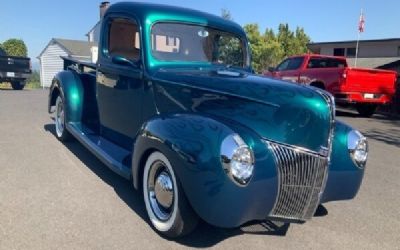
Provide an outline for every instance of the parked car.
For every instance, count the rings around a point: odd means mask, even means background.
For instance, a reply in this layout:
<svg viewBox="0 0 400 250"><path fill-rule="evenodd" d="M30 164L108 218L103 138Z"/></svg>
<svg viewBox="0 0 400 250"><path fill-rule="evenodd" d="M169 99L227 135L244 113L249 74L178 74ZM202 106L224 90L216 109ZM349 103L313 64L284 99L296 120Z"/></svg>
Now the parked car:
<svg viewBox="0 0 400 250"><path fill-rule="evenodd" d="M361 116L368 117L372 116L378 106L389 103L396 92L395 85L397 74L395 71L357 68L352 68L348 66L346 58L320 55L307 54L309 55L296 56L290 57L283 61L275 68L271 68L265 75L274 77L280 79L313 86L323 89L329 92L334 96L337 103L354 105Z"/></svg>
<svg viewBox="0 0 400 250"><path fill-rule="evenodd" d="M24 57L8 56L5 51L0 48L0 82L9 82L14 90L22 90L26 83L26 79L28 79L31 73L31 67L30 58Z"/></svg>
<svg viewBox="0 0 400 250"><path fill-rule="evenodd" d="M49 112L55 112L55 135L61 142L74 137L112 170L133 182L134 187L142 192L147 213L155 230L169 237L177 237L189 233L196 225L199 218L215 226L231 228L253 220L282 220L286 222L303 222L312 218L319 204L330 201L351 199L356 195L362 180L368 152L367 140L360 132L335 119L335 107L332 96L325 91L266 78L252 74L248 39L240 25L213 15L182 8L142 3L118 3L109 7L102 22L97 65L64 57L65 69L54 77L49 94Z"/></svg>

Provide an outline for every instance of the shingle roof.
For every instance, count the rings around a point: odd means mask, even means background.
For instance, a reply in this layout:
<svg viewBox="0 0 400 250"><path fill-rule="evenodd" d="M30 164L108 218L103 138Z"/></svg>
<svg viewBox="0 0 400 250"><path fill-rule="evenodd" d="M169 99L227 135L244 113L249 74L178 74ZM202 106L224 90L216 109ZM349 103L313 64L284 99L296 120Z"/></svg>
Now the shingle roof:
<svg viewBox="0 0 400 250"><path fill-rule="evenodd" d="M53 42L54 41L62 46L66 51L70 53L71 56L81 56L90 57L91 55L91 47L93 46L97 46L97 44L92 42L76 40L63 39L57 38L53 38Z"/></svg>
<svg viewBox="0 0 400 250"><path fill-rule="evenodd" d="M388 64L398 61L400 61L400 57L379 57L375 58L358 58L357 61L357 67L366 68L375 68ZM354 67L355 62L355 58L347 58L348 65L351 67Z"/></svg>

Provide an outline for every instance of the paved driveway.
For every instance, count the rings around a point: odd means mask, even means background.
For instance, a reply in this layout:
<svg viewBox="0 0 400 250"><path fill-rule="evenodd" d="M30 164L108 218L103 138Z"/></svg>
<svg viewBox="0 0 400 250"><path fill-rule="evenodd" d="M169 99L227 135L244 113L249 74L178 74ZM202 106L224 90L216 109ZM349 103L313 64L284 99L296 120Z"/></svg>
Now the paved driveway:
<svg viewBox="0 0 400 250"><path fill-rule="evenodd" d="M309 222L302 225L295 224L287 225L268 223L261 225L231 230L218 229L202 223L192 235L178 241L169 241L156 234L148 224L141 194L134 191L129 182L113 173L78 143L61 144L55 137L53 122L46 111L47 99L47 91L22 91L0 90L0 249L174 249L190 247L200 248L213 247L222 249L400 249L400 121L392 121L376 115L373 119L358 118L355 113L343 111L338 113L338 119L346 121L361 131L370 138L370 158L362 187L357 197L353 201L336 202L325 204L328 215L314 218Z"/></svg>

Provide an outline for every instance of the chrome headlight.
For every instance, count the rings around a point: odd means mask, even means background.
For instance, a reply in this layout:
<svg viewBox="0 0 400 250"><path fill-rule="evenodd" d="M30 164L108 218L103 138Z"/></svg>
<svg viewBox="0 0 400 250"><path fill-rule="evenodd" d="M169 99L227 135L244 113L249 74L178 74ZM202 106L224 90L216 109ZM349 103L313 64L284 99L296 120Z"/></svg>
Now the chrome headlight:
<svg viewBox="0 0 400 250"><path fill-rule="evenodd" d="M348 133L347 144L351 157L358 167L359 166L360 168L364 168L367 161L368 155L368 144L367 140L359 131L353 130Z"/></svg>
<svg viewBox="0 0 400 250"><path fill-rule="evenodd" d="M232 180L236 183L242 185L246 185L250 180L253 174L254 166L254 157L253 152L247 145L239 135L235 134L231 134L224 139L221 145L221 159L223 167L225 171Z"/></svg>

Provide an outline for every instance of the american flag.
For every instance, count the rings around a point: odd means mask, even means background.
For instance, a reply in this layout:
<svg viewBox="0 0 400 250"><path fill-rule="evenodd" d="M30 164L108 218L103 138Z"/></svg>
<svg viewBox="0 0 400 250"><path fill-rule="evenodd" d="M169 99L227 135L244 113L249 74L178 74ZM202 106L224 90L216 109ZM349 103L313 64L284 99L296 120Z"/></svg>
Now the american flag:
<svg viewBox="0 0 400 250"><path fill-rule="evenodd" d="M359 20L358 29L360 33L364 32L365 26L365 19L362 9L361 12Z"/></svg>

